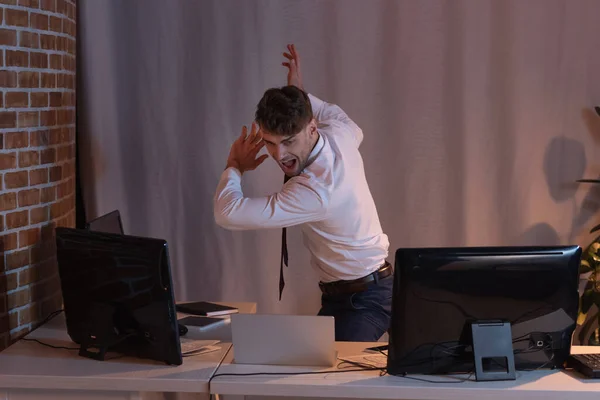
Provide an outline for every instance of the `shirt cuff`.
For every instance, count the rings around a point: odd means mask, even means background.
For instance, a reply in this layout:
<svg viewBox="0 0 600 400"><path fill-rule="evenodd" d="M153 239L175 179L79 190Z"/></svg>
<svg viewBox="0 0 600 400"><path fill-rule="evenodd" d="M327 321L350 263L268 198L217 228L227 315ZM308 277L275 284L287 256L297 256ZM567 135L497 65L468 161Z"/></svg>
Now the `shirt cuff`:
<svg viewBox="0 0 600 400"><path fill-rule="evenodd" d="M223 171L222 176L222 178L229 179L241 180L242 175L240 171L237 168L233 167L228 167Z"/></svg>

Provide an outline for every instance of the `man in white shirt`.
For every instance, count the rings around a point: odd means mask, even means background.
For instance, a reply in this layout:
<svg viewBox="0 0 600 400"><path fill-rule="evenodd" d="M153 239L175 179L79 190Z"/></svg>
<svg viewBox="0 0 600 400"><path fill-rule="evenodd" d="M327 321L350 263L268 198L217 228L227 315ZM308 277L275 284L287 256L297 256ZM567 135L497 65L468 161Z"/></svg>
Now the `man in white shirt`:
<svg viewBox="0 0 600 400"><path fill-rule="evenodd" d="M393 279L393 268L387 261L389 242L381 227L376 208L367 183L359 147L363 139L362 130L337 106L323 101L303 90L298 53L291 44L284 56L289 60L282 64L288 68L288 86L266 90L257 107L255 121L249 134L244 126L241 136L232 145L227 164L216 190L214 208L215 220L221 226L233 230L271 228L284 228L284 243L286 227L301 225L305 244L311 254L311 263L319 275L322 294L322 307L318 314L335 317L336 341L377 341L389 328ZM257 156L264 145L286 175L286 182L279 193L263 197L253 198L244 197L241 188L241 177L244 171L256 169L268 155ZM285 245L282 257L287 258ZM284 283L281 277L280 296Z"/></svg>

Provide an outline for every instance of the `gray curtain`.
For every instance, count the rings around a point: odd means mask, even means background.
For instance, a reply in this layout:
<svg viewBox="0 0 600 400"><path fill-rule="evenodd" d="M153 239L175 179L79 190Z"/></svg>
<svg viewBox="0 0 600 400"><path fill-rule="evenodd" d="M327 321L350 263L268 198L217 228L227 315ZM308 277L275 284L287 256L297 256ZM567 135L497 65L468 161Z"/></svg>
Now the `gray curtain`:
<svg viewBox="0 0 600 400"><path fill-rule="evenodd" d="M81 174L88 219L119 208L127 233L168 239L177 300L257 301L259 312L315 314L321 297L298 227L288 230L290 266L285 272L287 285L281 303L278 299L278 274L281 236L278 230L232 232L219 228L213 221L212 197L232 143L242 126L251 124L256 104L265 89L286 84L282 54L287 43L295 43L300 52L306 88L321 98L339 104L366 132L362 148L367 177L385 230L391 239L390 262L397 247L454 245L587 244L600 198L574 182L577 178L599 176L600 123L590 107L600 103L600 2L592 0L466 0L462 1L406 0L237 1L231 0L94 0L79 3L82 76L79 85ZM281 189L282 173L271 159L243 178L244 191L249 196L265 195Z"/></svg>

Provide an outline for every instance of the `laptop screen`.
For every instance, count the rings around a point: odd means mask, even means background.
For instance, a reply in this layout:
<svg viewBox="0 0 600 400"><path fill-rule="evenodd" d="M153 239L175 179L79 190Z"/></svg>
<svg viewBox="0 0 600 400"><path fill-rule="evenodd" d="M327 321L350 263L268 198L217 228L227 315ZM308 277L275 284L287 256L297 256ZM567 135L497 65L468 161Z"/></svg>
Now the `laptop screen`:
<svg viewBox="0 0 600 400"><path fill-rule="evenodd" d="M93 231L120 234L124 234L120 213L117 209L111 212L103 215L91 221L87 225L87 229Z"/></svg>

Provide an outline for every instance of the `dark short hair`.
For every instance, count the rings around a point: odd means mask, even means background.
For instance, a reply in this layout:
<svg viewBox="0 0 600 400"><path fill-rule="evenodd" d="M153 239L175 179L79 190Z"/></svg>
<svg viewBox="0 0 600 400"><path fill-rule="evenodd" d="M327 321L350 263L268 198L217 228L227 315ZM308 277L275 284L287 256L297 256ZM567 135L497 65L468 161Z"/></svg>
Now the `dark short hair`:
<svg viewBox="0 0 600 400"><path fill-rule="evenodd" d="M261 128L274 135L291 136L300 132L313 118L312 107L307 93L295 86L285 86L281 88L271 88L266 91L256 107L255 120Z"/></svg>

